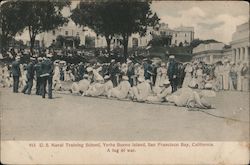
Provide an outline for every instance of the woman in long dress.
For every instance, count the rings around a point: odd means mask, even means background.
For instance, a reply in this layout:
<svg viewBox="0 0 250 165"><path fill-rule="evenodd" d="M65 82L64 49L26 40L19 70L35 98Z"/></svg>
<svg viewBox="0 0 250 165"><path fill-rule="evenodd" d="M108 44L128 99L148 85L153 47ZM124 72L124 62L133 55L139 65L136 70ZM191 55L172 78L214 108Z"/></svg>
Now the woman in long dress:
<svg viewBox="0 0 250 165"><path fill-rule="evenodd" d="M187 63L184 71L185 72L185 76L182 87L188 87L192 79L192 76L193 68L190 63Z"/></svg>

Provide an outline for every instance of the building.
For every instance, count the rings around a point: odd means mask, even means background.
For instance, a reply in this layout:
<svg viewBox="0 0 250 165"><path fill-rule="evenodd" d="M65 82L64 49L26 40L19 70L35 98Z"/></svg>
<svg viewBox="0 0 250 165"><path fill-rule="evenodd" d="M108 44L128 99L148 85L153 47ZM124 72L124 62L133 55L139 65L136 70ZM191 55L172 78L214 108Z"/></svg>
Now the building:
<svg viewBox="0 0 250 165"><path fill-rule="evenodd" d="M72 45L70 46L74 47L75 46L73 40L74 37L79 37L80 39L80 45L85 44L85 31L84 29L80 27L75 25L73 21L69 21L69 23L68 24L53 30L39 34L36 39L40 41L40 46L47 47L49 47L52 43L56 42L56 40L58 36L62 36L67 40L72 42Z"/></svg>
<svg viewBox="0 0 250 165"><path fill-rule="evenodd" d="M209 63L214 63L218 61L222 61L225 59L227 59L235 63L246 61L244 62L249 62L249 22L240 25L236 27L236 32L233 33L232 37L232 41L231 41L229 46L222 43L218 43L202 44L199 45L193 49L193 58L194 60L203 61Z"/></svg>
<svg viewBox="0 0 250 165"><path fill-rule="evenodd" d="M186 27L182 26L172 29L169 28L168 25L169 24L161 23L159 26L158 30L154 32L154 34L159 36L159 35L163 36L168 35L172 36L171 43L171 45L179 46L181 43L184 46L188 46L194 39L194 27Z"/></svg>
<svg viewBox="0 0 250 165"><path fill-rule="evenodd" d="M177 45L175 46L179 46L181 42L183 45L184 46L190 45L190 44L194 39L194 27L187 27L181 26L179 27L174 29L172 33L173 33L172 38L172 44Z"/></svg>
<svg viewBox="0 0 250 165"><path fill-rule="evenodd" d="M196 47L193 50L193 59L197 61L203 61L210 64L214 63L222 59L223 59L224 56L225 44L220 42L218 43L200 44ZM231 49L229 51L231 54ZM227 50L226 52L228 52Z"/></svg>
<svg viewBox="0 0 250 165"><path fill-rule="evenodd" d="M248 62L249 60L249 22L246 22L236 27L236 32L233 33L232 38L232 42L230 43L232 47L232 57L231 57L234 62L244 61Z"/></svg>

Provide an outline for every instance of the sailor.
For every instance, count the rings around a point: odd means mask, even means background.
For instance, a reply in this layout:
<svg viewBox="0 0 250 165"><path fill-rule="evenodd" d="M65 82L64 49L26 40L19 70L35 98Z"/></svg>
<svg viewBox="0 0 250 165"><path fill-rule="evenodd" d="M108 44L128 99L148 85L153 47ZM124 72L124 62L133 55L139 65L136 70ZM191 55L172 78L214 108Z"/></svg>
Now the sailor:
<svg viewBox="0 0 250 165"><path fill-rule="evenodd" d="M129 91L131 87L130 83L127 81L129 80L127 76L124 76L123 75L122 80L118 86L110 90L110 92L108 96L108 97L112 97L110 96L120 99L125 99L128 95Z"/></svg>
<svg viewBox="0 0 250 165"><path fill-rule="evenodd" d="M40 76L42 73L41 64L43 60L43 59L42 57L38 57L38 62L35 66L34 69L35 67L36 81L36 95L41 95L42 93L42 85L41 87L42 83L42 80Z"/></svg>
<svg viewBox="0 0 250 165"><path fill-rule="evenodd" d="M46 57L44 61L43 61L41 65L42 73L40 76L42 79L42 98L45 98L46 88L48 83L48 98L51 99L52 99L52 90L53 76L54 72L53 74L54 67L53 62L51 60L52 55L51 54L47 54L47 59Z"/></svg>
<svg viewBox="0 0 250 165"><path fill-rule="evenodd" d="M13 85L13 91L14 93L18 93L19 79L21 75L20 66L19 67L20 63L20 56L18 56L14 59L16 60L12 63L12 69Z"/></svg>
<svg viewBox="0 0 250 165"><path fill-rule="evenodd" d="M26 84L23 89L22 92L22 93L30 95L31 93L32 88L33 84L33 82L35 71L35 58L31 57L30 59L30 63L27 65L26 70L27 70L26 77Z"/></svg>

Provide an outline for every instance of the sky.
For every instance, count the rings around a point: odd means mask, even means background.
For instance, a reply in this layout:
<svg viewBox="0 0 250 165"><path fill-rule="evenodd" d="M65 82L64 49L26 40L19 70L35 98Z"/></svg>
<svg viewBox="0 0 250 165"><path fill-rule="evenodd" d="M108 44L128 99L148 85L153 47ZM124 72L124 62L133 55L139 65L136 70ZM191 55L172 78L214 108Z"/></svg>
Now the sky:
<svg viewBox="0 0 250 165"><path fill-rule="evenodd" d="M232 35L236 30L236 26L246 22L249 20L249 7L247 2L241 1L188 1L154 1L151 6L152 10L161 18L161 22L167 23L171 29L182 25L185 26L193 26L195 30L195 38L204 39L214 39L227 44L232 40Z"/></svg>
<svg viewBox="0 0 250 165"><path fill-rule="evenodd" d="M249 20L249 6L247 2L241 1L153 1L151 5L152 12L156 12L160 19L160 22L168 24L170 28L175 28L181 26L190 26L194 27L195 33L195 38L204 39L214 39L224 43L229 44L232 39L232 35L236 30L236 26L246 22ZM64 16L70 16L70 10L65 8L62 12ZM72 1L71 9L74 9L78 3L78 1ZM19 38L28 38L28 33L26 32Z"/></svg>

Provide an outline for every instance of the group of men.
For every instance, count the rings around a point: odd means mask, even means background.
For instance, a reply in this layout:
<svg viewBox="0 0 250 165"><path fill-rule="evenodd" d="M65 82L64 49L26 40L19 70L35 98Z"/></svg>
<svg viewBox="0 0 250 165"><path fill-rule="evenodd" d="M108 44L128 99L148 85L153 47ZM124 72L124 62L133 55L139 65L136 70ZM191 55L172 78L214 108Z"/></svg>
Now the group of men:
<svg viewBox="0 0 250 165"><path fill-rule="evenodd" d="M52 100L52 80L54 68L53 62L49 59L53 56L47 55L48 56L43 58L38 56L37 60L37 64L35 58L31 57L29 62L26 67L26 84L22 90L22 93L30 95L33 85L33 80L36 79L36 94L38 95L42 95L42 98L45 98L45 94L48 93L48 98ZM21 76L20 63L20 56L17 56L12 64L11 70L13 79L13 91L14 93L18 93L19 84L19 80ZM48 86L48 90L46 90L47 84Z"/></svg>

